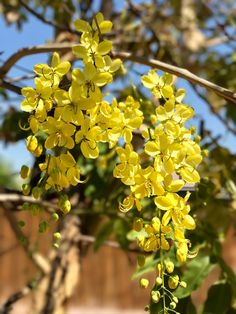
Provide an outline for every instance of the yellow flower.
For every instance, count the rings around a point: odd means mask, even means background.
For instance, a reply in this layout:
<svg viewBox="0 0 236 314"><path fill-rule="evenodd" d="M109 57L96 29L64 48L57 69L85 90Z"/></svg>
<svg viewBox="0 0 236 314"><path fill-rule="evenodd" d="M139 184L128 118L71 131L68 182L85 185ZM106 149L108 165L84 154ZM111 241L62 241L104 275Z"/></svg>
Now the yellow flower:
<svg viewBox="0 0 236 314"><path fill-rule="evenodd" d="M46 140L45 143L45 148L47 149L51 149L57 146L61 147L65 147L71 150L74 146L74 139L73 141L72 136L75 132L76 128L73 124L66 123L60 120L56 120L56 119L52 117L48 117L46 121L42 124L42 128L45 133L49 135Z"/></svg>
<svg viewBox="0 0 236 314"><path fill-rule="evenodd" d="M78 132L77 130L75 137L76 143L80 143L80 145L81 151L85 158L90 158L94 159L98 157L99 155L99 150L97 146L97 138L100 131L100 128L97 126L92 126L89 119L85 118L81 124L81 128Z"/></svg>
<svg viewBox="0 0 236 314"><path fill-rule="evenodd" d="M98 72L94 65L90 62L85 64L84 71L82 71L78 69L73 70L72 75L73 79L78 85L82 87L82 93L83 93L85 97L90 98L88 97L95 98L99 98L100 95L98 86L99 87L104 86L112 81L112 76L110 73L104 72Z"/></svg>
<svg viewBox="0 0 236 314"><path fill-rule="evenodd" d="M71 66L70 62L66 61L61 62L59 54L55 51L52 57L51 67L50 67L46 64L39 64L35 65L34 70L35 73L40 76L43 80L51 82L51 86L56 87L58 86L63 76L69 71Z"/></svg>
<svg viewBox="0 0 236 314"><path fill-rule="evenodd" d="M166 211L162 217L162 221L163 225L167 226L172 219L173 224L176 226L182 227L186 229L195 229L196 225L194 219L189 215L188 214L190 210L190 209L189 205L186 205L187 200L189 196L189 194L186 195L185 198L180 197L178 194L174 193L166 193L166 195L164 196L157 196L155 199L155 203L158 208L162 210Z"/></svg>
<svg viewBox="0 0 236 314"><path fill-rule="evenodd" d="M21 108L22 110L27 112L31 112L35 110L35 115L37 119L38 117L41 121L45 120L47 115L47 111L51 110L52 106L52 100L51 98L52 90L49 82L45 81L43 81L39 78L35 78L35 83L36 89L29 87L22 88L22 94L26 99L23 100L21 104Z"/></svg>
<svg viewBox="0 0 236 314"><path fill-rule="evenodd" d="M68 91L63 90L59 89L56 91L54 96L57 103L57 107L55 109L54 117L58 120L62 120L66 122L75 124L76 125L80 125L82 120L83 120L83 115L81 110L85 108L80 106L83 101L83 100L80 96L80 87L73 84L72 85Z"/></svg>
<svg viewBox="0 0 236 314"><path fill-rule="evenodd" d="M131 186L131 190L134 194L136 198L141 199L145 197L149 197L155 195L162 195L166 192L165 191L163 187L159 182L163 181L163 176L159 173L154 170L153 167L150 166L144 169L139 169L136 174L134 178L135 182L133 186Z"/></svg>
<svg viewBox="0 0 236 314"><path fill-rule="evenodd" d="M145 87L149 89L151 89L152 93L158 98L170 98L172 97L174 92L172 87L171 86L173 79L172 75L166 73L166 74L159 78L155 70L149 70L148 75L143 75L142 78L142 82Z"/></svg>
<svg viewBox="0 0 236 314"><path fill-rule="evenodd" d="M56 157L55 156L47 155L45 163L41 163L39 166L41 171L45 173L46 182L45 189L47 190L51 188L54 188L59 191L70 186L70 184L74 186L81 182L80 179L80 171L73 156L68 152L66 154L62 154Z"/></svg>
<svg viewBox="0 0 236 314"><path fill-rule="evenodd" d="M124 184L129 185L133 185L135 182L134 176L140 167L139 162L139 158L137 153L133 151L131 144L127 144L126 143L125 148L118 147L116 150L119 156L120 160L120 164L116 165L113 171L113 176L117 178L121 178L121 180Z"/></svg>
<svg viewBox="0 0 236 314"><path fill-rule="evenodd" d="M162 225L160 220L158 217L154 217L151 222L150 224L146 224L145 226L145 230L147 235L145 238L141 238L141 242L139 238L138 237L139 243L139 245L147 252L155 251L159 249L168 250L170 249L170 246L168 240L166 239L166 235L172 231L171 227Z"/></svg>

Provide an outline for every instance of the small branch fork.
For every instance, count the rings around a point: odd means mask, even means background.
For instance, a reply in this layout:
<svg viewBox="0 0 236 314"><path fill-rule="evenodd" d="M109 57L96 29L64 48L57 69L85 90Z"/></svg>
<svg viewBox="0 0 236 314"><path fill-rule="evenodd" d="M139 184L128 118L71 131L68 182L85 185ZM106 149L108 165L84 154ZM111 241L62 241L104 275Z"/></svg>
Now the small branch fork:
<svg viewBox="0 0 236 314"><path fill-rule="evenodd" d="M49 20L42 15L40 14L35 10L30 7L25 1L21 0L19 0L19 2L22 6L23 7L31 14L39 20L45 24L49 25L58 29L62 31L67 31L73 34L80 34L77 31L67 27L65 27L61 25L51 21L52 20Z"/></svg>
<svg viewBox="0 0 236 314"><path fill-rule="evenodd" d="M14 304L18 301L26 296L30 293L31 293L41 278L29 282L18 291L12 294L0 307L0 314L6 314L10 313L13 309Z"/></svg>
<svg viewBox="0 0 236 314"><path fill-rule="evenodd" d="M224 98L224 99L236 104L236 93L202 78L192 73L186 69L175 66L158 60L152 59L146 59L146 58L134 55L128 52L117 52L112 52L112 57L121 59L125 61L126 60L145 65L165 71L187 80L192 83L197 84L205 88L214 92L219 96ZM0 87L4 87L13 91L14 91L15 87L11 87L4 79L6 75L15 64L18 61L22 58L29 55L59 51L65 52L70 51L72 47L76 46L76 43L56 43L50 44L42 45L31 47L24 48L18 51L11 56L0 68Z"/></svg>

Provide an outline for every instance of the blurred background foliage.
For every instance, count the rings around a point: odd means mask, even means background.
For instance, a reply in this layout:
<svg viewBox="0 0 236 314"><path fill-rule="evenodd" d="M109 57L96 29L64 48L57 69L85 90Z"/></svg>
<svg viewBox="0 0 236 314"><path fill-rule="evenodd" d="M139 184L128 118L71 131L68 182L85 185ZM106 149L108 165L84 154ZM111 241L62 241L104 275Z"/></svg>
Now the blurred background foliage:
<svg viewBox="0 0 236 314"><path fill-rule="evenodd" d="M113 0L95 1L90 0L80 1L66 0L62 1L44 0L37 1L17 0L0 0L0 12L8 25L15 24L20 33L25 27L30 14L54 28L54 42L78 42L78 34L74 31L73 20L78 16L86 20L90 19L96 11L100 11L113 22L114 28L109 36L113 41L113 46L116 51L128 51L136 55L157 59L186 69L203 78L236 92L236 6L234 0L216 1L173 0L167 1L158 0L148 1L117 1ZM210 288L206 302L201 307L201 313L229 313L235 313L236 279L234 272L225 262L222 256L222 245L229 230L236 230L236 140L236 112L235 104L229 102L211 92L191 83L186 83L190 100L192 95L209 109L209 113L203 114L197 108L202 105L195 104L196 118L194 122L202 138L202 149L209 149L209 154L200 167L201 181L192 194L191 201L192 209L197 222L197 229L188 234L193 244L192 252L198 252L197 256L183 267L177 266L180 273L184 270L183 280L187 281L188 287L178 291L178 297L182 299L176 310L182 313L197 313L191 299L191 293L200 286L212 269L217 266L220 270L219 281ZM118 211L118 203L126 193L126 187L112 177L112 171L116 162L115 155L105 147L101 147L102 154L98 159L84 162L83 158L78 158L78 162L88 180L85 184L68 191L73 203L72 215L79 215L81 222L81 233L96 236L94 247L96 251L112 234L124 250L135 247L133 243L134 235L130 232L132 218L137 212L129 213L125 216ZM150 115L154 109L150 101L140 86L140 75L147 71L145 67L129 62L125 64L127 76L121 70L109 91L115 94L120 101L130 94L140 100L148 123ZM1 102L10 105L1 118L0 139L8 144L24 139L28 134L19 128L18 120L23 125L27 118L24 113L12 108L8 91L2 87L0 91ZM8 166L1 158L0 171L0 185L6 188L17 188L14 179L6 179ZM152 270L159 256L151 256L143 267L137 269L134 278ZM222 127L217 129L217 136L214 127L206 128L211 115L219 119ZM224 147L224 137L227 132L231 134L231 147ZM144 216L150 217L152 210L147 202ZM74 63L73 55L68 53L64 57ZM138 148L142 144L137 136L134 144ZM157 313L157 307L154 303L150 311ZM30 84L23 79L19 82L25 86ZM19 108L19 101L13 106ZM52 199L54 195L48 195L48 199ZM39 161L35 160L35 167ZM86 246L82 255L86 253Z"/></svg>

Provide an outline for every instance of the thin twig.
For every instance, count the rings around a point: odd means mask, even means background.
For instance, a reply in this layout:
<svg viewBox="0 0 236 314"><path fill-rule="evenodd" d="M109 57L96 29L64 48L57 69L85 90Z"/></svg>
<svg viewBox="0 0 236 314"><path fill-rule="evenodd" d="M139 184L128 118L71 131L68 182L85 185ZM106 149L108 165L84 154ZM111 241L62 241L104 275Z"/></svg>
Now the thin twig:
<svg viewBox="0 0 236 314"><path fill-rule="evenodd" d="M31 250L29 242L27 241L25 236L18 224L16 219L12 211L12 209L13 205L8 202L4 202L3 204L4 212L5 210L5 215L11 227L11 228L15 235L18 240L22 242L22 246L28 256L39 269L42 273L46 273L49 271L50 267L47 260L41 255L39 253L35 253Z"/></svg>
<svg viewBox="0 0 236 314"><path fill-rule="evenodd" d="M37 285L43 277L42 274L40 277L30 281L20 290L11 295L0 307L0 314L6 314L10 313L13 308L13 305L18 301L23 298L31 292Z"/></svg>
<svg viewBox="0 0 236 314"><path fill-rule="evenodd" d="M21 81L26 80L34 79L37 76L34 74L28 74L30 75L25 75L13 78L8 78L10 77L5 78L5 80L3 80L7 83L11 83L10 84Z"/></svg>
<svg viewBox="0 0 236 314"><path fill-rule="evenodd" d="M227 120L228 119L223 118L218 112L216 112L214 107L208 101L204 95L200 92L198 90L194 84L190 83L194 91L200 99L206 103L209 107L211 111L225 127L228 131L229 131L234 135L236 135L236 129L232 127L231 126Z"/></svg>
<svg viewBox="0 0 236 314"><path fill-rule="evenodd" d="M22 0L19 0L19 3L30 13L39 20L45 24L49 25L56 28L57 29L64 31L66 31L75 34L79 34L79 32L68 27L65 27L50 20L46 18L33 9L26 3Z"/></svg>
<svg viewBox="0 0 236 314"><path fill-rule="evenodd" d="M21 92L21 87L15 85L7 82L4 80L0 78L0 87L6 89L15 93L15 94L22 95Z"/></svg>

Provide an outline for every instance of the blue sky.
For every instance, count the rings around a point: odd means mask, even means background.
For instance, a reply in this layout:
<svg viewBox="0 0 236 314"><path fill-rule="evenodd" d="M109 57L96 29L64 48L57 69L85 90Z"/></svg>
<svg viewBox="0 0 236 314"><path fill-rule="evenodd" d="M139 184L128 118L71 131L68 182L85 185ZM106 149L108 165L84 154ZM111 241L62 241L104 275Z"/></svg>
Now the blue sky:
<svg viewBox="0 0 236 314"><path fill-rule="evenodd" d="M0 35L1 43L5 43L1 47L2 55L0 56L1 60L5 60L13 53L20 48L30 46L42 44L53 38L53 28L44 24L35 18L30 16L28 23L24 25L22 32L18 32L15 26L6 26L6 25L2 17L0 17ZM187 96L185 102L194 107L197 117L192 123L197 125L199 120L198 118L202 116L207 117L206 122L206 127L212 131L214 135L223 134L221 141L222 144L231 149L231 151L236 152L235 137L228 133L221 122L214 116L210 112L205 103L194 94L186 81L182 79L178 79L178 88L185 88L187 91ZM18 171L23 163L30 163L32 159L30 154L27 152L23 141L18 143L5 146L1 141L0 144L0 157L6 159L12 166L12 171ZM22 58L18 64L25 67L30 70L32 70L35 63L43 63L47 61L47 55L43 54ZM9 77L15 77L23 75L22 71L14 67L9 73ZM0 115L5 111L8 105L2 101L0 104ZM16 107L19 108L20 104L20 98L10 103ZM223 52L224 47L221 47L221 52ZM11 96L15 99L15 94Z"/></svg>

